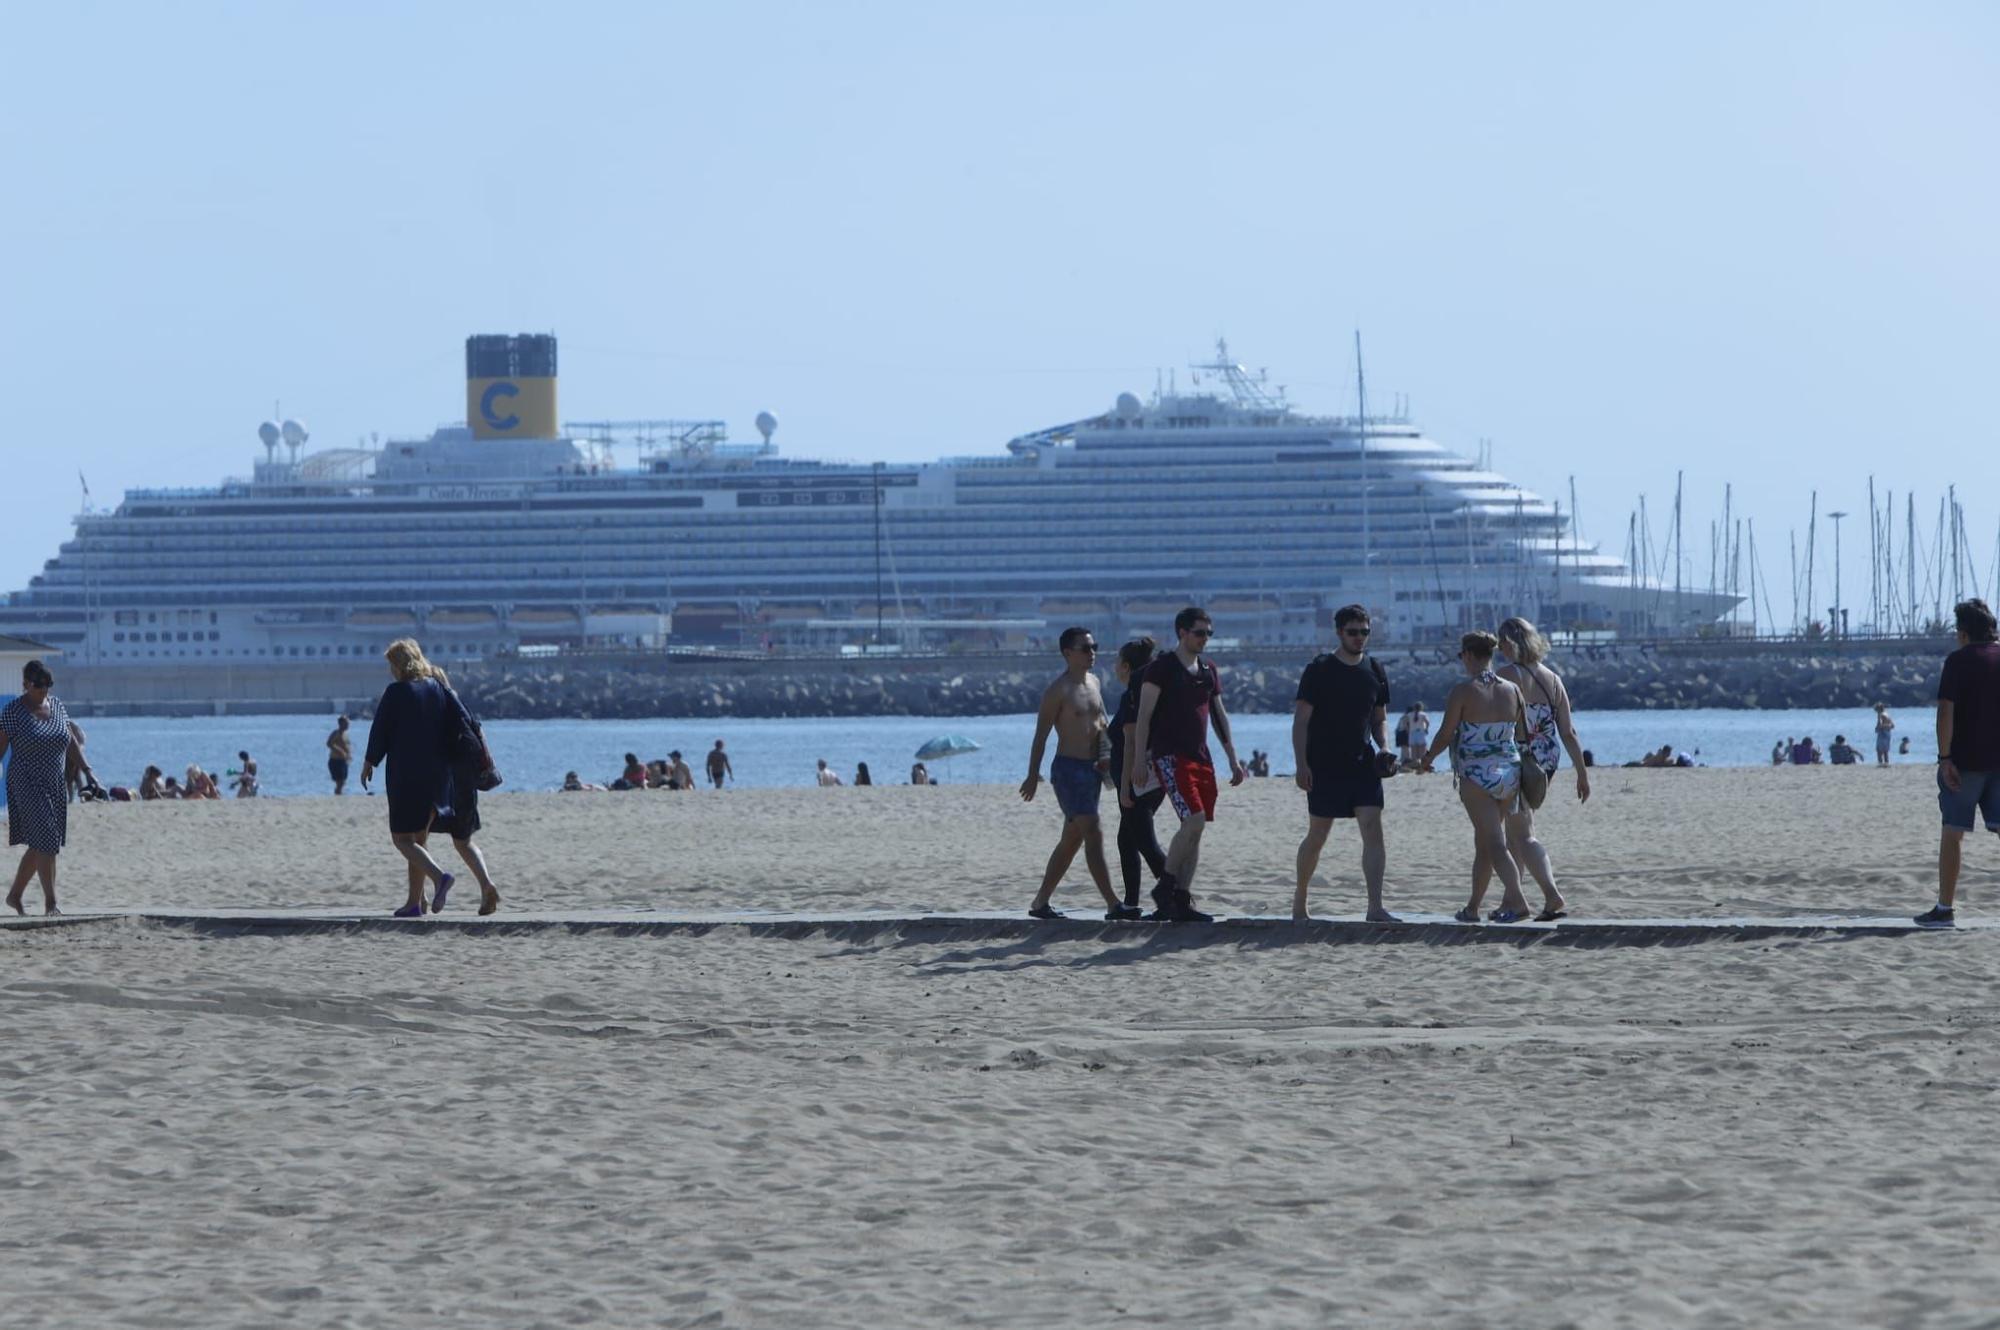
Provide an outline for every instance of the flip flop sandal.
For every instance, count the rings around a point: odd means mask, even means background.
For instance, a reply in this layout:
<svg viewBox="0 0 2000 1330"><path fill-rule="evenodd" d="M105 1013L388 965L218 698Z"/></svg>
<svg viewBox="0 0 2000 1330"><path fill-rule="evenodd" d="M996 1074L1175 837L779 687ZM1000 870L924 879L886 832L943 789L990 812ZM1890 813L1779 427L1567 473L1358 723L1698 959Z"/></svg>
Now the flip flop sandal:
<svg viewBox="0 0 2000 1330"><path fill-rule="evenodd" d="M1528 917L1525 911L1519 911L1504 908L1495 911L1488 916L1488 922L1505 925L1525 921Z"/></svg>
<svg viewBox="0 0 2000 1330"><path fill-rule="evenodd" d="M1535 922L1553 922L1568 917L1568 910L1564 909L1545 910L1535 916Z"/></svg>
<svg viewBox="0 0 2000 1330"><path fill-rule="evenodd" d="M1453 917L1457 922L1469 924L1476 924L1482 921L1476 910L1469 907L1457 912Z"/></svg>

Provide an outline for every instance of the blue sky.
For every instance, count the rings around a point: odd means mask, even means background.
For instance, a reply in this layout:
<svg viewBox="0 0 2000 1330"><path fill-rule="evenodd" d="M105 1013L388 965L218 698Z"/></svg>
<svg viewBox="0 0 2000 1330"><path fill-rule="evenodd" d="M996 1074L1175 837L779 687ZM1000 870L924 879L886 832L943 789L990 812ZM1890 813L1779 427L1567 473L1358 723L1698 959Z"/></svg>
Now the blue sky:
<svg viewBox="0 0 2000 1330"><path fill-rule="evenodd" d="M1757 526L1766 579L1788 613L1785 531L1804 526L1808 501L1866 512L1866 483L1916 493L1929 530L1943 485L1957 481L1988 580L2000 507L1986 478L1999 299L2000 7L1983 4L1048 4L121 4L9 5L0 123L10 520L0 526L0 589L19 588L64 537L82 469L99 504L134 486L206 483L247 469L273 401L307 421L318 447L420 432L462 413L462 338L476 331L552 330L561 335L565 416L720 416L740 439L769 408L792 455L914 459L997 450L1011 434L1088 413L1207 352L1218 334L1313 410L1352 407L1352 330L1364 331L1373 393L1403 393L1434 436L1469 451L1490 437L1499 469L1556 497L1575 475L1586 532L1617 551L1639 492L1659 516L1687 471L1690 577L1707 579L1707 525L1728 482ZM1848 577L1865 576L1866 519L1848 523Z"/></svg>

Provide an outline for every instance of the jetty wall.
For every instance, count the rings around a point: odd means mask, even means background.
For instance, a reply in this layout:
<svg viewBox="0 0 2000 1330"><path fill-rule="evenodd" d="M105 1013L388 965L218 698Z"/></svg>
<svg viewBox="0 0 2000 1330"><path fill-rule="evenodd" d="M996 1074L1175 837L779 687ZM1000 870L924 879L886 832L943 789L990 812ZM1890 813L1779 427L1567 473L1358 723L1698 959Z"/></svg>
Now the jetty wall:
<svg viewBox="0 0 2000 1330"><path fill-rule="evenodd" d="M498 660L451 668L455 683L479 715L491 718L769 717L1010 714L1035 710L1042 687L1062 666L1053 650L1041 655L843 659L785 657L739 658L653 654ZM1579 708L1687 709L1699 707L1761 709L1929 705L1949 640L1879 644L1684 643L1559 651L1552 657ZM208 666L195 662L139 671L56 666L65 703L78 715L176 715L344 712L366 716L387 678L379 662L358 661L334 666ZM1294 649L1218 653L1229 705L1237 712L1287 712L1307 655ZM1438 650L1390 649L1380 653L1399 703L1422 700L1435 708L1460 676L1456 662ZM1106 662L1107 698L1116 698Z"/></svg>

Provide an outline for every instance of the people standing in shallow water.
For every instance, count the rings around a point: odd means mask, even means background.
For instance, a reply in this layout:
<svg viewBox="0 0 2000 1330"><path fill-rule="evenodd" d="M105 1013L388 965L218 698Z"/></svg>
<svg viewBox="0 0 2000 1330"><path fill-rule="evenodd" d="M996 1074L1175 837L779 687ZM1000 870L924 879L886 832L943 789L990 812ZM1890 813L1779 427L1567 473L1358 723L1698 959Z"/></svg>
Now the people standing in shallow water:
<svg viewBox="0 0 2000 1330"><path fill-rule="evenodd" d="M238 770L232 782L237 798L256 797L259 792L258 769L257 764L247 751L239 751L238 757L242 765Z"/></svg>
<svg viewBox="0 0 2000 1330"><path fill-rule="evenodd" d="M336 796L343 795L353 753L349 718L343 714L337 718L334 729L328 736L326 742L328 753L328 772L333 784L333 791Z"/></svg>
<svg viewBox="0 0 2000 1330"><path fill-rule="evenodd" d="M1136 747L1150 762L1145 789L1158 783L1181 822L1167 850L1167 871L1152 892L1157 908L1151 917L1172 922L1211 922L1213 917L1194 908L1193 889L1204 831L1217 810L1216 774L1207 740L1211 724L1228 760L1231 786L1241 785L1248 776L1234 749L1218 669L1201 657L1215 630L1210 615L1198 606L1188 606L1175 616L1177 648L1158 657L1145 670L1136 725Z"/></svg>
<svg viewBox="0 0 2000 1330"><path fill-rule="evenodd" d="M1293 920L1306 921L1309 885L1336 820L1354 819L1359 836L1369 922L1398 922L1382 905L1386 853L1382 824L1384 789L1378 755L1388 753L1387 714L1391 691L1381 662L1365 652L1373 628L1367 609L1354 603L1335 611L1338 648L1315 658L1302 673L1295 696L1292 738L1297 787L1307 795L1308 828L1296 851Z"/></svg>
<svg viewBox="0 0 2000 1330"><path fill-rule="evenodd" d="M1156 782L1144 795L1133 792L1133 781L1142 779L1146 766L1136 750L1136 721L1140 692L1139 679L1158 651L1154 638L1146 636L1126 642L1120 649L1114 668L1116 677L1124 691L1107 730L1110 749L1110 772L1120 811L1116 843L1119 858L1125 906L1139 909L1140 869L1142 860L1157 882L1165 873L1165 854L1157 839L1153 818L1166 795Z"/></svg>
<svg viewBox="0 0 2000 1330"><path fill-rule="evenodd" d="M724 747L724 741L718 738L706 758L706 771L715 789L722 789L726 778L733 779L733 767Z"/></svg>
<svg viewBox="0 0 2000 1330"><path fill-rule="evenodd" d="M393 913L400 918L420 917L428 906L422 891L426 881L435 885L431 904L441 905L456 878L437 865L420 839L438 817L452 815L452 788L446 741L449 701L435 669L412 638L393 641L383 654L394 678L378 700L359 780L366 791L375 768L387 762L386 789L392 844L405 861L418 869L405 904Z"/></svg>
<svg viewBox="0 0 2000 1330"><path fill-rule="evenodd" d="M1877 764L1884 766L1890 765L1890 758L1892 735L1896 726L1884 703L1876 703L1875 708L1874 734Z"/></svg>
<svg viewBox="0 0 2000 1330"><path fill-rule="evenodd" d="M40 878L45 914L60 915L56 894L57 858L67 842L67 765L74 760L84 778L94 785L97 781L72 733L65 707L53 694L54 677L41 660L29 660L23 668L22 694L0 708L0 760L12 756L6 772L9 844L24 847L6 903L16 914L25 914L24 895L29 880Z"/></svg>
<svg viewBox="0 0 2000 1330"><path fill-rule="evenodd" d="M1060 837L1048 860L1041 885L1027 913L1042 920L1066 917L1050 903L1053 894L1081 847L1091 877L1106 903L1106 920L1138 918L1138 908L1122 904L1110 885L1098 811L1104 773L1099 766L1099 747L1107 726L1099 682L1093 672L1098 645L1087 628L1069 627L1060 634L1059 645L1066 669L1045 688L1039 705L1027 775L1020 788L1022 800L1033 801L1041 780L1041 763L1051 729L1057 734L1057 749L1049 775L1064 822Z"/></svg>
<svg viewBox="0 0 2000 1330"><path fill-rule="evenodd" d="M1989 831L2000 832L2000 647L1995 616L1983 600L1974 597L1955 606L1958 647L1945 661L1937 691L1936 735L1938 748L1937 783L1942 825L1938 865L1938 894L1935 906L1914 920L1927 927L1953 927L1964 834L1974 829L1975 814Z"/></svg>
<svg viewBox="0 0 2000 1330"><path fill-rule="evenodd" d="M1460 661L1468 677L1450 692L1436 738L1424 754L1421 770L1431 771L1436 757L1448 748L1452 751L1459 796L1474 830L1475 852L1472 893L1468 905L1454 916L1461 922L1478 922L1485 886L1477 874L1482 855L1503 881L1503 902L1489 918L1492 923L1517 923L1530 914L1522 891L1519 871L1507 850L1505 816L1518 800L1521 768L1521 741L1527 736L1521 692L1513 683L1499 678L1491 668L1498 638L1486 632L1471 632L1461 639Z"/></svg>
<svg viewBox="0 0 2000 1330"><path fill-rule="evenodd" d="M1523 761L1536 761L1552 785L1563 751L1567 750L1576 774L1575 786L1578 803L1588 802L1591 791L1583 750L1574 728L1571 703L1560 675L1545 662L1549 643L1531 622L1517 616L1503 621L1498 630L1498 648L1506 661L1494 672L1521 690L1529 739ZM1534 811L1520 800L1505 820L1507 848L1518 868L1532 875L1542 890L1545 901L1537 922L1551 922L1567 916L1567 903L1555 883L1547 849L1534 833ZM1483 890L1484 878L1475 889Z"/></svg>

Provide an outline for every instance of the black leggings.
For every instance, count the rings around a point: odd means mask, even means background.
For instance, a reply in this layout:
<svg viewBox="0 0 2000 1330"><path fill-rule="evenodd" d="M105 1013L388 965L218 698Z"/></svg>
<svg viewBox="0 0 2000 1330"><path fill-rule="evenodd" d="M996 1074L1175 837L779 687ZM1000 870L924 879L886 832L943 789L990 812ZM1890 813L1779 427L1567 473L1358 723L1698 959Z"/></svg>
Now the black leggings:
<svg viewBox="0 0 2000 1330"><path fill-rule="evenodd" d="M1154 831L1154 815L1165 798L1165 789L1161 787L1133 797L1133 807L1120 806L1120 819L1116 840L1126 903L1135 905L1139 900L1140 877L1140 861L1142 857L1156 879L1165 873L1165 855Z"/></svg>

